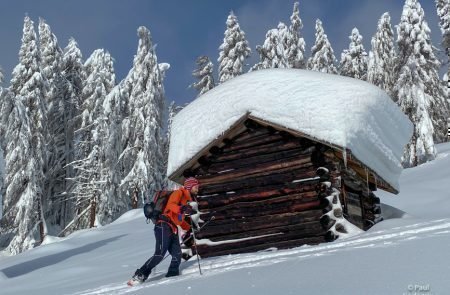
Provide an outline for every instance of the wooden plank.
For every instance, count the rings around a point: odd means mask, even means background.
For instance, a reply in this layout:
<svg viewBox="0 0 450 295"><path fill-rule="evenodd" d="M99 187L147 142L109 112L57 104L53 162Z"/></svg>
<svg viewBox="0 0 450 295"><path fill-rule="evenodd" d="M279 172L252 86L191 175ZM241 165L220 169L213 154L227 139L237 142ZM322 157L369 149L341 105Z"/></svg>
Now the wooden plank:
<svg viewBox="0 0 450 295"><path fill-rule="evenodd" d="M267 242L262 242L259 244L251 246L241 247L239 245L231 245L229 248L222 250L212 247L208 247L202 246L199 250L199 255L204 258L215 256L234 254L241 253L246 253L264 250L266 249L273 248L284 249L296 247L307 244L309 245L313 245L326 242L325 238L322 235L317 237L310 237L295 239L286 240L281 236L277 241Z"/></svg>
<svg viewBox="0 0 450 295"><path fill-rule="evenodd" d="M248 218L231 219L213 220L208 225L202 232L203 233L212 235L236 233L245 231L254 230L277 226L286 226L292 224L313 221L318 221L322 215L322 210L313 209L311 210L300 212L286 213L271 215L265 215L257 217L252 216Z"/></svg>
<svg viewBox="0 0 450 295"><path fill-rule="evenodd" d="M214 175L208 176L204 176L198 177L198 179L202 185L207 185L221 183L235 179L239 179L241 180L250 177L266 176L275 173L279 172L286 171L297 168L308 167L312 165L309 155L304 155L289 159L284 159L248 168L236 169L232 171Z"/></svg>
<svg viewBox="0 0 450 295"><path fill-rule="evenodd" d="M302 169L298 169L290 171L285 171L282 173L280 173L258 177L248 178L238 181L228 183L224 183L215 185L210 185L200 186L199 195L209 195L217 193L223 193L256 187L267 186L272 185L276 185L288 183L298 179L307 179L314 178L316 175L315 169L312 167L306 167Z"/></svg>
<svg viewBox="0 0 450 295"><path fill-rule="evenodd" d="M197 238L208 239L215 242L222 241L252 237L277 233L282 233L295 232L300 234L298 235L311 234L315 234L319 232L326 232L326 230L324 231L320 223L316 221L312 221L310 222L305 222L297 224L293 224L285 226L278 226L261 229L255 230L251 230L243 232L224 235L210 235L203 233Z"/></svg>
<svg viewBox="0 0 450 295"><path fill-rule="evenodd" d="M252 156L242 159L225 162L214 163L214 160L210 165L207 170L208 174L214 174L223 171L231 169L237 169L250 166L251 165L262 164L280 160L283 159L288 159L302 155L306 154L310 154L312 152L311 148L307 149L301 148L295 148L290 150L282 151L276 151L272 153Z"/></svg>
<svg viewBox="0 0 450 295"><path fill-rule="evenodd" d="M323 200L318 200L315 196L304 200L295 200L291 201L289 200L285 202L252 207L227 209L219 211L213 211L201 214L201 218L204 220L209 220L213 216L217 220L233 218L234 219L248 217L259 216L288 213L293 212L298 212L321 208L322 209L328 205L328 203L325 204Z"/></svg>
<svg viewBox="0 0 450 295"><path fill-rule="evenodd" d="M206 197L198 197L198 203L200 211L205 209L210 210L219 207L237 203L259 201L271 198L279 197L285 195L297 194L315 191L315 186L319 183L319 179L308 183L294 183L290 186L284 185L266 187L258 187L253 190L244 191L240 193L228 194L222 194Z"/></svg>

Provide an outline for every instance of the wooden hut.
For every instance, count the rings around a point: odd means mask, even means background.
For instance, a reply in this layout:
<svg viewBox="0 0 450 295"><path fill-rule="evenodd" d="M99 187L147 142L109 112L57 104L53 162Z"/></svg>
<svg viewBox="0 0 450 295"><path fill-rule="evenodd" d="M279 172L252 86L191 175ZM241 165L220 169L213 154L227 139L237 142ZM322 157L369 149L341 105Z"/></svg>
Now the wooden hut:
<svg viewBox="0 0 450 295"><path fill-rule="evenodd" d="M382 219L380 200L373 192L381 189L397 194L398 190L397 178L401 170L396 171L403 147L411 133L411 124L385 93L366 83L347 78L298 70L266 70L241 76L219 86L195 101L175 117L172 133L169 161L169 175L172 180L182 183L184 177L196 176L201 184L198 200L201 221L212 220L197 235L197 252L203 257L257 251L275 247L279 249L333 241L357 227L365 231ZM325 89L333 92L323 96L325 105L330 103L333 115L339 114L339 100L350 93L365 95L366 102L349 103L346 107L359 107L341 114L345 118L326 119L315 128L301 128L308 107L302 104L314 99L320 99L324 89L316 94L318 82L326 88L332 84L334 89ZM344 133L350 130L361 136L361 142L348 140L345 145L339 144L340 132L330 136L326 135L327 124L332 128L342 128ZM361 125L360 119L355 130L350 111L363 112L359 117L372 116L384 112L380 119L367 119L376 126ZM396 142L388 145L373 146L376 140L395 137ZM286 103L290 111L285 118L278 118L286 106L270 107L273 103ZM226 121L224 128L213 124L214 120ZM364 149L369 149L378 160L368 160L368 152ZM385 135L397 131L404 131L401 135ZM370 135L357 128L368 128ZM347 120L349 126L342 126L342 120ZM393 123L397 125L389 128L384 125ZM246 98L252 103L240 103ZM350 102L356 97L347 97ZM360 151L359 156L352 151Z"/></svg>

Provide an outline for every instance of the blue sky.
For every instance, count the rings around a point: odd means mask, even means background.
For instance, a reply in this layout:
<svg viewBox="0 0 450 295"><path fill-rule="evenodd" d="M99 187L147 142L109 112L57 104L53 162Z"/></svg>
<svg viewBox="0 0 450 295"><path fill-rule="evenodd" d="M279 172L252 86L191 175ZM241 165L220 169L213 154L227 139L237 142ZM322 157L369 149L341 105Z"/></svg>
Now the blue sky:
<svg viewBox="0 0 450 295"><path fill-rule="evenodd" d="M96 48L103 48L109 51L115 60L115 68L118 81L124 78L131 67L138 42L136 30L139 26L143 25L150 29L156 49L159 62L166 62L172 65L166 76L165 86L167 101L173 100L180 104L192 101L197 93L187 86L194 81L190 73L195 67L195 59L200 55L208 55L217 69L218 48L222 42L226 19L231 9L237 16L241 27L245 32L252 49L252 57L247 61L251 66L259 59L254 47L263 42L266 31L277 26L279 20L288 23L292 11L294 0L168 0L164 1L148 0L79 0L75 1L57 0L0 0L0 64L8 81L13 68L18 62L18 54L22 33L23 19L26 13L33 19L37 30L38 18L42 17L50 25L62 48L66 46L69 38L73 37L77 40L85 60ZM356 26L363 36L366 51L370 51L370 38L374 34L379 17L386 11L390 12L393 25L398 24L403 6L405 0L302 0L300 4L300 13L304 26L302 33L305 39L308 57L314 41L314 28L316 18L320 18L339 61L341 50L348 47L350 30ZM439 46L441 34L438 28L438 20L433 0L421 0L432 34L434 45Z"/></svg>

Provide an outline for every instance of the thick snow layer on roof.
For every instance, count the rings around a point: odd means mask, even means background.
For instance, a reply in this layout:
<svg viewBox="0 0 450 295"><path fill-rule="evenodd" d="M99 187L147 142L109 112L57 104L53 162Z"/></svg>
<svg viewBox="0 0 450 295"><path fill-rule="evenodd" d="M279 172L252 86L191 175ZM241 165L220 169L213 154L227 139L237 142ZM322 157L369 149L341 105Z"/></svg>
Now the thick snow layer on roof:
<svg viewBox="0 0 450 295"><path fill-rule="evenodd" d="M265 69L245 74L221 84L195 100L173 118L167 175L170 175L191 159L206 146L225 132L238 120L248 112L254 117L304 133L326 142L350 149L354 156L378 174L398 191L398 178L402 170L401 159L404 147L412 135L413 125L386 93L373 85L363 81L341 76L296 69Z"/></svg>

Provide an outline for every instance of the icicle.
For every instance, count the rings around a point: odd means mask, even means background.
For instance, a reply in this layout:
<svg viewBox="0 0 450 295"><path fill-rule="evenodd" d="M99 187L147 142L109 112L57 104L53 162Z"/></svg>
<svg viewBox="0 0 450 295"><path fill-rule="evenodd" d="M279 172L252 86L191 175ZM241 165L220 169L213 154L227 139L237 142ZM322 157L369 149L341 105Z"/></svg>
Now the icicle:
<svg viewBox="0 0 450 295"><path fill-rule="evenodd" d="M366 180L367 192L370 197L369 181L369 175L367 167L365 167L366 176Z"/></svg>
<svg viewBox="0 0 450 295"><path fill-rule="evenodd" d="M344 146L343 152L342 156L343 154L344 166L346 170L347 168L347 152L345 147Z"/></svg>

